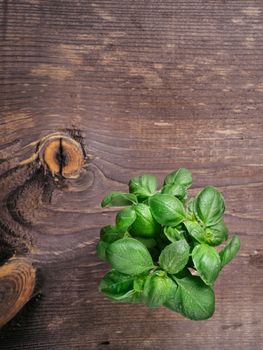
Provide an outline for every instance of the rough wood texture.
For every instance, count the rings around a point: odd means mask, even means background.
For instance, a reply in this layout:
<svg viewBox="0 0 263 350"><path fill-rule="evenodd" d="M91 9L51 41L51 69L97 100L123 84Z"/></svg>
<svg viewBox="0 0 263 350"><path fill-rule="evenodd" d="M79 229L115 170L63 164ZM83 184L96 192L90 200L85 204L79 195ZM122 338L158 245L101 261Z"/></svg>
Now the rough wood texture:
<svg viewBox="0 0 263 350"><path fill-rule="evenodd" d="M1 42L0 69L0 202L0 257L3 262L15 253L29 257L39 270L38 295L10 322L0 331L0 348L5 350L94 349L131 350L138 349L190 349L203 350L234 349L255 350L262 349L263 279L262 195L263 98L263 4L261 0L208 0L88 1L30 0L16 1L0 0L0 38ZM210 320L199 322L189 321L165 309L150 310L143 306L113 304L97 293L98 280L108 268L95 257L95 244L101 226L111 222L114 212L99 209L100 200L110 190L124 190L129 177L146 172L153 172L160 180L165 173L181 166L189 167L194 173L194 193L205 184L217 185L225 196L227 204L226 221L231 231L240 233L242 247L238 258L226 268L216 285L217 304L215 316ZM85 159L79 178L53 177L38 159L22 163L36 153L39 140L57 132L65 134L79 143Z"/></svg>

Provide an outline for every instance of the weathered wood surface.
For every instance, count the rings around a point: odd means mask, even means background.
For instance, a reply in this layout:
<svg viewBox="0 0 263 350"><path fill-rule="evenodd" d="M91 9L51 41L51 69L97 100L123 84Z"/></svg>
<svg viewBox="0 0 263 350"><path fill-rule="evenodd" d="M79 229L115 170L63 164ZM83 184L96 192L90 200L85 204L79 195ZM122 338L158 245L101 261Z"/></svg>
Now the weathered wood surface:
<svg viewBox="0 0 263 350"><path fill-rule="evenodd" d="M1 262L13 255L26 256L38 270L36 295L19 314L0 331L0 350L87 349L195 349L199 350L222 349L262 349L263 281L263 222L263 158L262 154L263 142L263 4L261 0L233 1L228 0L128 1L47 1L33 0L15 1L1 0L0 21L0 159L0 252ZM100 209L100 200L110 190L125 190L128 178L146 172L155 173L160 180L165 173L181 166L190 167L194 176L194 192L207 183L218 186L225 196L227 204L226 221L231 231L240 233L242 247L238 258L225 269L216 285L217 305L215 315L211 320L199 322L189 321L163 308L150 310L143 306L113 304L97 292L98 281L108 267L95 257L95 246L101 226L111 222L114 212ZM35 154L38 141L56 132L71 136L81 145L85 161L79 179L69 178L56 181L38 160L20 164Z"/></svg>

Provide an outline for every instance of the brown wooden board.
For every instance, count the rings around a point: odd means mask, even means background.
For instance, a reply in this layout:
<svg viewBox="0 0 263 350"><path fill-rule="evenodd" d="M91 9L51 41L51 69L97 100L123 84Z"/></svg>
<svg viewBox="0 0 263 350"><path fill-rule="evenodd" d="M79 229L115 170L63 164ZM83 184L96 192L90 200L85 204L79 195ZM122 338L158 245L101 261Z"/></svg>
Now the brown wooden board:
<svg viewBox="0 0 263 350"><path fill-rule="evenodd" d="M0 257L2 262L14 254L28 258L37 270L37 282L34 298L0 332L0 350L94 349L129 350L139 349L254 350L263 349L262 323L263 309L263 151L263 0L107 0L81 1L55 0L0 0ZM100 200L110 190L126 190L126 184L132 176L150 172L156 175L161 183L164 174L182 166L191 168L194 179L193 193L206 184L216 185L222 192L227 202L226 220L231 232L238 232L243 246L236 260L226 267L216 284L216 312L211 320L198 322L190 321L164 308L150 310L144 306L122 305L108 301L97 292L98 281L109 267L96 258L95 247L100 227L112 222L115 210L100 209ZM32 158L44 137L56 133L70 136L80 144L85 159L79 178L55 179L37 158Z"/></svg>

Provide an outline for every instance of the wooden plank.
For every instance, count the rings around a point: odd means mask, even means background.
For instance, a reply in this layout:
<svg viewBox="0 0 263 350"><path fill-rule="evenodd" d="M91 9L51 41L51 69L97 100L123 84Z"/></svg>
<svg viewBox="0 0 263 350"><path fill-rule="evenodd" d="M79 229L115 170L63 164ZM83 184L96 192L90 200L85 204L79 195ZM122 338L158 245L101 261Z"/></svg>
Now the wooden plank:
<svg viewBox="0 0 263 350"><path fill-rule="evenodd" d="M35 349L160 349L262 349L263 277L261 272L263 259L262 240L263 188L262 184L263 148L262 97L263 6L261 0L235 1L219 0L159 1L51 1L27 0L16 2L0 0L0 180L0 257L2 262L15 252L30 259L38 269L37 295L16 317L0 331L0 348L6 350ZM160 183L166 173L180 166L189 167L194 173L193 195L205 184L213 184L223 192L227 203L226 221L231 231L241 234L242 247L238 258L225 269L216 285L217 305L215 316L209 321L196 322L187 320L163 308L150 310L143 306L121 305L109 302L97 292L98 281L108 268L95 257L95 246L101 226L112 222L116 210L101 210L99 202L109 190L125 190L129 177L147 172L156 174ZM81 145L86 162L78 179L55 180L38 160L20 164L36 154L39 141L56 132L72 137Z"/></svg>

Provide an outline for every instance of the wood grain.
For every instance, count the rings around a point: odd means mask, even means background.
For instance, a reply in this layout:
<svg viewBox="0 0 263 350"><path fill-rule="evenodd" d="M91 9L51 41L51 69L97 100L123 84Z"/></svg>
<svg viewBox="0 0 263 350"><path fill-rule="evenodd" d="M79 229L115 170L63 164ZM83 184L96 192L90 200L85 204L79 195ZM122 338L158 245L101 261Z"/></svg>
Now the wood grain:
<svg viewBox="0 0 263 350"><path fill-rule="evenodd" d="M26 0L20 1L0 0L0 248L0 262L16 254L31 260L39 271L39 293L0 333L0 348L5 350L78 349L183 349L234 349L255 350L262 349L263 277L262 223L263 207L263 137L262 106L263 88L263 5L261 0L233 1L223 0L133 1L107 0L95 1ZM181 166L191 168L194 178L193 195L202 185L213 184L221 190L227 202L226 221L231 231L240 234L242 246L238 259L226 267L216 285L217 302L215 315L211 320L199 322L188 321L164 308L150 310L143 306L119 305L104 299L97 291L98 281L108 268L95 257L95 247L100 227L112 222L115 212L99 208L100 201L109 190L125 190L130 177L147 172L156 174L160 183L166 173ZM62 133L80 145L85 161L77 178L54 177L38 158L26 163L37 151L38 141L55 133Z"/></svg>
<svg viewBox="0 0 263 350"><path fill-rule="evenodd" d="M4 325L17 314L20 310L30 299L33 293L35 286L36 275L35 270L31 263L27 259L21 258L17 258L15 259L11 259L4 265L0 269L0 308L1 312L0 319L0 328Z"/></svg>

